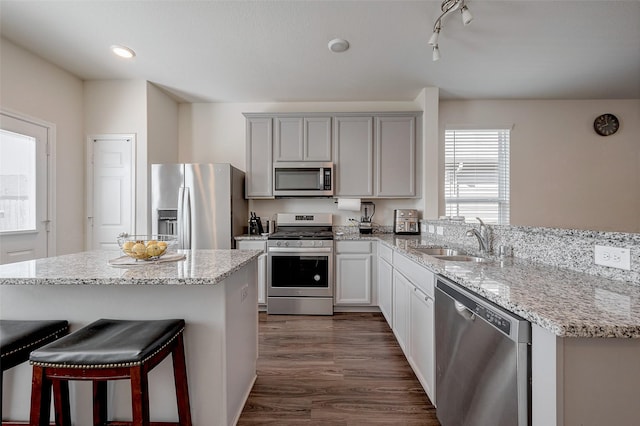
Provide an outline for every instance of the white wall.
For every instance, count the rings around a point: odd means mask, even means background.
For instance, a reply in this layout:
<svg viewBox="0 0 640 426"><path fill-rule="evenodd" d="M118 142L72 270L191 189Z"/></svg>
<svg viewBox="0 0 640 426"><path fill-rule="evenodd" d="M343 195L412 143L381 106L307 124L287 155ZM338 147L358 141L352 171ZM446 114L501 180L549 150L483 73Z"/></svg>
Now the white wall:
<svg viewBox="0 0 640 426"><path fill-rule="evenodd" d="M83 98L83 84L81 80L68 72L36 56L5 39L0 38L0 106L31 117L56 124L56 165L56 205L55 218L57 255L81 251L84 249L84 174Z"/></svg>
<svg viewBox="0 0 640 426"><path fill-rule="evenodd" d="M148 177L147 167L148 161L147 110L147 82L143 80L106 80L102 81L86 81L84 85L85 131L87 135L106 134L135 134L137 143L136 164L137 169L136 182L136 232L146 232L148 224L147 214L148 202Z"/></svg>
<svg viewBox="0 0 640 426"><path fill-rule="evenodd" d="M443 145L445 126L455 124L514 124L511 143L511 224L519 225L629 232L640 232L640 121L640 100L559 100L497 101L444 101L440 103L440 140ZM593 120L599 115L608 112L615 113L621 121L620 129L614 136L600 137L593 130ZM443 157L441 153L440 163L442 168Z"/></svg>
<svg viewBox="0 0 640 426"><path fill-rule="evenodd" d="M246 170L245 161L245 119L242 112L342 112L381 111L410 111L423 110L423 105L417 102L311 102L289 103L223 103L179 104L179 130L180 162L228 162L242 170ZM359 218L358 213L338 211L333 199L279 199L277 200L252 200L249 205L251 211L256 211L259 216L265 219L278 212L329 212L335 214L334 225L346 225L349 218ZM375 200L376 212L373 221L381 225L392 226L393 208L416 208L422 211L424 207L421 199L409 200Z"/></svg>
<svg viewBox="0 0 640 426"><path fill-rule="evenodd" d="M163 91L151 83L147 82L147 112L148 158L149 164L158 163L173 163L178 162L178 103Z"/></svg>

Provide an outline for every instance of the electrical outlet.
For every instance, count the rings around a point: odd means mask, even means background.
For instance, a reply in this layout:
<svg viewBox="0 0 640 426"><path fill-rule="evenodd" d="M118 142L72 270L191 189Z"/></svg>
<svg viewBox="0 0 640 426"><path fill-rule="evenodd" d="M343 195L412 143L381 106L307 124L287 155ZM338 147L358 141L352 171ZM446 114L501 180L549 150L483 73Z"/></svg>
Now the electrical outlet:
<svg viewBox="0 0 640 426"><path fill-rule="evenodd" d="M598 265L617 268L621 269L630 270L630 249L624 248L605 246L601 246L595 245L594 252L594 263Z"/></svg>
<svg viewBox="0 0 640 426"><path fill-rule="evenodd" d="M444 233L444 228L442 226L438 226L436 230L437 231L437 235L443 235Z"/></svg>
<svg viewBox="0 0 640 426"><path fill-rule="evenodd" d="M244 301L248 296L248 292L249 290L248 285L245 285L241 290L241 302L245 302Z"/></svg>
<svg viewBox="0 0 640 426"><path fill-rule="evenodd" d="M433 234L435 232L435 228L434 225L429 225L428 228L429 233Z"/></svg>

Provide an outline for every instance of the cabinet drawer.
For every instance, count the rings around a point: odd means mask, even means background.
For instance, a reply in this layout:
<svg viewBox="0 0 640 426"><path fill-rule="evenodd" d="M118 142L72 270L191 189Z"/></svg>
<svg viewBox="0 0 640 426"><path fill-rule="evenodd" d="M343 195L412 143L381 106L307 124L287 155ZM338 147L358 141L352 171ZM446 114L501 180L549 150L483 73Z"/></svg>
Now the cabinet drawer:
<svg viewBox="0 0 640 426"><path fill-rule="evenodd" d="M386 261L390 264L392 263L393 250L385 245L381 243L378 243L378 256Z"/></svg>
<svg viewBox="0 0 640 426"><path fill-rule="evenodd" d="M393 256L393 266L412 282L413 284L430 297L434 298L435 274L430 270L422 266L405 256L398 253Z"/></svg>
<svg viewBox="0 0 640 426"><path fill-rule="evenodd" d="M336 241L336 253L365 253L369 254L372 253L372 241Z"/></svg>
<svg viewBox="0 0 640 426"><path fill-rule="evenodd" d="M241 250L262 250L266 252L266 241L258 240L240 240L236 242L237 248Z"/></svg>

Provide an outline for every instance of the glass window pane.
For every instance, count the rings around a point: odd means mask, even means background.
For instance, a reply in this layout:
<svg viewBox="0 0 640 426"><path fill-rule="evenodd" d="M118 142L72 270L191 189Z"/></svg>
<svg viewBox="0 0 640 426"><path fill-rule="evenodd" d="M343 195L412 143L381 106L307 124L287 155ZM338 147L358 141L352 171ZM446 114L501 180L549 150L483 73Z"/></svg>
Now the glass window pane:
<svg viewBox="0 0 640 426"><path fill-rule="evenodd" d="M0 129L0 232L31 230L36 230L36 138Z"/></svg>

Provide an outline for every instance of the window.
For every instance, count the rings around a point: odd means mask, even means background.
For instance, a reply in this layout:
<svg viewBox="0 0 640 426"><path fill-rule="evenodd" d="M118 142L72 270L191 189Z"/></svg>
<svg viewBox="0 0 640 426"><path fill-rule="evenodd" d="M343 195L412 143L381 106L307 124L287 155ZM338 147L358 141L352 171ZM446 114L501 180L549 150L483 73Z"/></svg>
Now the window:
<svg viewBox="0 0 640 426"><path fill-rule="evenodd" d="M36 138L0 129L0 232L36 230Z"/></svg>
<svg viewBox="0 0 640 426"><path fill-rule="evenodd" d="M447 129L445 133L445 194L446 216L463 216L468 219L480 218L487 223L494 224L509 224L509 159L510 129L475 129L471 130L463 129Z"/></svg>

